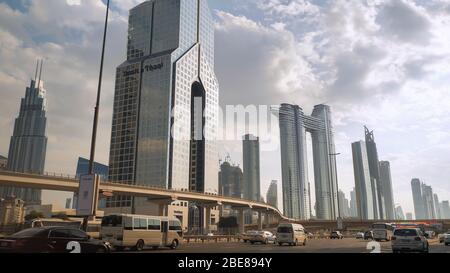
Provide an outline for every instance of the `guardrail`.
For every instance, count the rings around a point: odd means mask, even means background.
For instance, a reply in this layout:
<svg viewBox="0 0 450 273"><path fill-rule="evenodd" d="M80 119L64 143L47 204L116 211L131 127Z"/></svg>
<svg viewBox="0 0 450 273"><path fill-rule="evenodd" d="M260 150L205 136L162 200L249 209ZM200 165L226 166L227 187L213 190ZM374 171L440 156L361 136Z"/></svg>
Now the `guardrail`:
<svg viewBox="0 0 450 273"><path fill-rule="evenodd" d="M200 242L203 243L216 242L214 243L223 242L235 242L239 241L239 240L238 236L234 235L216 235L212 236L202 235L187 235L189 236L184 236L184 240L188 243L194 242L196 243Z"/></svg>

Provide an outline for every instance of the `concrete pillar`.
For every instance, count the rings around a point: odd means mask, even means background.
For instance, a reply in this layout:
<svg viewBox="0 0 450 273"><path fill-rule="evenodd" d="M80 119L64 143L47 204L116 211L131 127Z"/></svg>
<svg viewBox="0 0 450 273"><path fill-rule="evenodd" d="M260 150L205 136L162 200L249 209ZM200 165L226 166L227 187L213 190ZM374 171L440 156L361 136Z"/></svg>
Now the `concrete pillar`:
<svg viewBox="0 0 450 273"><path fill-rule="evenodd" d="M263 215L261 211L258 211L258 230L260 230L260 232L263 228L263 222L262 217Z"/></svg>
<svg viewBox="0 0 450 273"><path fill-rule="evenodd" d="M269 218L271 214L270 213L266 213L265 216L264 223L265 221L265 227L268 228L269 228L270 224Z"/></svg>
<svg viewBox="0 0 450 273"><path fill-rule="evenodd" d="M244 211L245 210L241 209L239 211L238 223L239 225L239 233L242 234L245 232L245 224Z"/></svg>
<svg viewBox="0 0 450 273"><path fill-rule="evenodd" d="M210 232L211 218L211 207L207 206L205 209L204 223L204 227L207 234L208 233Z"/></svg>

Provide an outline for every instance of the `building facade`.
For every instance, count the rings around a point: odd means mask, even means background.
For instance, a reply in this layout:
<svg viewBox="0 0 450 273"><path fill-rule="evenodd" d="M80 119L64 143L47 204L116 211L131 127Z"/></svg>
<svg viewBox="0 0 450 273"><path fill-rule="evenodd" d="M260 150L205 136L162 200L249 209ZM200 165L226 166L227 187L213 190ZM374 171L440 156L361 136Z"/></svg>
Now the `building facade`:
<svg viewBox="0 0 450 273"><path fill-rule="evenodd" d="M21 102L19 114L15 121L13 134L11 138L10 142L7 166L8 170L16 172L42 174L44 171L47 143L46 128L47 123L46 112L46 91L43 86L43 81L41 80L42 66L42 61L38 78L38 69L36 68L35 78L26 89L25 97L21 99ZM41 190L25 188L9 187L4 187L2 191L2 197L13 196L23 200L27 204L41 204Z"/></svg>
<svg viewBox="0 0 450 273"><path fill-rule="evenodd" d="M243 173L240 167L231 165L228 161L223 162L220 167L219 178L219 194L224 196L228 196L232 197L241 198L243 197Z"/></svg>
<svg viewBox="0 0 450 273"><path fill-rule="evenodd" d="M350 209L351 217L358 217L357 201L356 196L356 191L354 187L353 189L350 193Z"/></svg>
<svg viewBox="0 0 450 273"><path fill-rule="evenodd" d="M266 199L267 204L268 204L274 207L278 208L278 183L276 180L272 180L267 192Z"/></svg>
<svg viewBox="0 0 450 273"><path fill-rule="evenodd" d="M395 220L405 220L405 216L403 212L403 210L401 206L396 206L395 211L395 218L392 219ZM390 217L389 219L391 219Z"/></svg>
<svg viewBox="0 0 450 273"><path fill-rule="evenodd" d="M25 214L25 204L23 200L16 198L12 197L8 197L4 199L0 199L0 225L19 224L23 223L24 222Z"/></svg>
<svg viewBox="0 0 450 273"><path fill-rule="evenodd" d="M109 178L111 182L140 185L218 194L218 156L216 144L216 138L218 127L218 114L219 87L214 71L214 26L211 13L206 0L153 0L144 2L130 10L128 35L127 60L117 68L113 114L109 170ZM116 196L108 200L107 207L133 207L132 211L137 212L135 208L150 205L144 199Z"/></svg>
<svg viewBox="0 0 450 273"><path fill-rule="evenodd" d="M8 159L5 157L0 155L0 170L3 170L7 168L7 163Z"/></svg>
<svg viewBox="0 0 450 273"><path fill-rule="evenodd" d="M345 193L339 190L338 194L339 200L340 217L343 218L347 218L351 217L350 211L349 202L345 195Z"/></svg>
<svg viewBox="0 0 450 273"><path fill-rule="evenodd" d="M449 201L442 201L441 205L441 209L443 214L443 219L450 219L450 208Z"/></svg>
<svg viewBox="0 0 450 273"><path fill-rule="evenodd" d="M249 200L260 201L261 194L260 191L260 161L259 138L251 134L243 136L243 180L244 198Z"/></svg>
<svg viewBox="0 0 450 273"><path fill-rule="evenodd" d="M441 208L441 204L440 204L438 195L435 193L434 192L433 199L435 211L435 216L437 217L433 219L443 219L442 217Z"/></svg>
<svg viewBox="0 0 450 273"><path fill-rule="evenodd" d="M422 189L422 183L420 179L416 178L413 178L411 182L412 193L413 197L414 209L415 219L418 220L423 220L428 219L425 213L425 206L423 198Z"/></svg>
<svg viewBox="0 0 450 273"><path fill-rule="evenodd" d="M374 132L365 127L365 137L367 153L370 175L373 185L374 201L374 210L375 216L374 214L375 219L385 219L385 207L384 203L385 201L383 193L384 191L381 179L380 178L379 160L377 148L374 136Z"/></svg>
<svg viewBox="0 0 450 273"><path fill-rule="evenodd" d="M406 220L413 220L413 214L411 213L406 213Z"/></svg>
<svg viewBox="0 0 450 273"><path fill-rule="evenodd" d="M395 219L395 203L393 194L393 190L391 173L390 162L386 161L380 161L379 164L380 175L381 193L384 200L384 206L383 204L384 212L384 219L389 220Z"/></svg>
<svg viewBox="0 0 450 273"><path fill-rule="evenodd" d="M358 218L365 220L375 220L375 209L373 200L374 196L373 191L373 181L370 176L369 163L368 164L366 145L364 141L360 141L352 144L353 163L355 183L356 200L358 212Z"/></svg>
<svg viewBox="0 0 450 273"><path fill-rule="evenodd" d="M431 186L424 184L422 184L423 203L424 205L425 219L436 219L436 212L434 204L434 196L433 191Z"/></svg>
<svg viewBox="0 0 450 273"><path fill-rule="evenodd" d="M336 157L330 107L326 105L315 105L312 115L308 116L304 114L302 109L298 105L282 104L279 111L279 117L281 152L282 176L283 200L284 213L289 217L300 219L311 219L311 206L307 167L307 147L306 134L311 133L312 140L315 184L316 202L315 206L317 219L336 219L339 213L338 208L338 189L336 171Z"/></svg>

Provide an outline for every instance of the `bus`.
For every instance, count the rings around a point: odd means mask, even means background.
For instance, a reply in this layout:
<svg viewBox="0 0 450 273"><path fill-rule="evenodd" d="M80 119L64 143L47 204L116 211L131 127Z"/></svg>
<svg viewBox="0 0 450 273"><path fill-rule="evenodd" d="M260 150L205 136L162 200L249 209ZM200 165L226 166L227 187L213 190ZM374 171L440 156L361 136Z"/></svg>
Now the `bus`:
<svg viewBox="0 0 450 273"><path fill-rule="evenodd" d="M373 236L373 240L378 241L390 241L393 235L394 227L392 224L388 223L374 223L372 226Z"/></svg>
<svg viewBox="0 0 450 273"><path fill-rule="evenodd" d="M101 239L110 243L115 249L120 251L126 248L130 248L134 250L141 251L146 247L151 247L154 249L161 247L168 247L175 249L180 246L183 240L183 234L182 225L179 219L175 218L154 216L135 215L125 214L114 214L103 217L101 225L100 234Z"/></svg>

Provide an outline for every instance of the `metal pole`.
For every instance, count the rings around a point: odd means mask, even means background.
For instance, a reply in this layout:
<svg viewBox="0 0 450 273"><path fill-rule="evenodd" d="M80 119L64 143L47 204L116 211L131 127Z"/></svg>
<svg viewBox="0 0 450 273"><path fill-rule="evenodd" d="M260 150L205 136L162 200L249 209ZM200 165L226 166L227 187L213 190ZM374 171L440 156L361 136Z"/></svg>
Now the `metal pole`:
<svg viewBox="0 0 450 273"><path fill-rule="evenodd" d="M104 58L107 32L108 20L109 12L110 0L108 0L107 5L106 16L104 30L102 50L100 69L98 85L97 96L94 116L93 129L92 135L90 155L89 168L89 174L94 174L93 169L95 154L96 141L97 133L98 121L100 101L101 94L101 90L103 71Z"/></svg>
<svg viewBox="0 0 450 273"><path fill-rule="evenodd" d="M95 156L95 152L97 133L98 122L99 110L101 94L101 89L103 72L104 60L106 40L108 21L109 13L110 0L108 0L107 5L105 23L104 29L102 49L101 58L99 78L95 110L94 115L93 127L92 134L90 154L89 169L89 174L92 175L94 174L94 169L93 171ZM83 225L83 231L87 231L88 226L89 216L84 218ZM94 205L97 206L98 200L94 201ZM94 208L94 215L95 213L96 207ZM90 216L96 217L95 215Z"/></svg>

